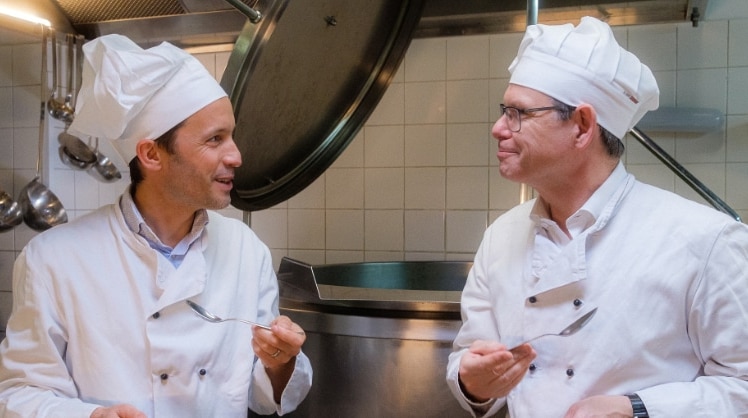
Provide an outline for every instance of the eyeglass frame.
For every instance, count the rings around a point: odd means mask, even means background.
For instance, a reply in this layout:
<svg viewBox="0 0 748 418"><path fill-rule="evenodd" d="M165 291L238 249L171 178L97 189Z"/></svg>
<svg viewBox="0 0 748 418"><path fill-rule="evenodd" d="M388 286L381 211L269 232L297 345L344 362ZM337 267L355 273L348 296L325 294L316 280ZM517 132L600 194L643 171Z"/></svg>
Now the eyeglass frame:
<svg viewBox="0 0 748 418"><path fill-rule="evenodd" d="M549 110L553 110L561 112L566 111L567 109L559 107L558 105L533 108L528 108L524 109L513 106L507 106L502 103L501 102L500 107L502 116L508 115L506 114L507 109L511 109L517 112L517 118L516 118L518 126L516 130L512 129L509 122L507 125L512 132L519 132L521 129L521 125L522 115L524 115L540 111ZM570 106L568 110L573 111L576 110L576 107ZM506 117L510 121L514 120L509 116Z"/></svg>

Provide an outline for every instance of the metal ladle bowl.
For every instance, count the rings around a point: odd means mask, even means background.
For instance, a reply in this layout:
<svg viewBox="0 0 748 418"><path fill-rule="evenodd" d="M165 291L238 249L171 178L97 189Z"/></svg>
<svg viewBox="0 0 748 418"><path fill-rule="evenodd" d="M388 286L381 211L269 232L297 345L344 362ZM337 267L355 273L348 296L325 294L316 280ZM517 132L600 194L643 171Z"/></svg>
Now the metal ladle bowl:
<svg viewBox="0 0 748 418"><path fill-rule="evenodd" d="M18 225L23 221L23 213L21 205L17 202L13 200L11 196L6 192L0 189L0 232L8 231Z"/></svg>
<svg viewBox="0 0 748 418"><path fill-rule="evenodd" d="M61 202L57 196L41 182L38 176L37 176L21 190L18 202L20 203L23 211L23 219L26 224L33 229L39 231L43 231L60 224L67 222L68 218L65 210Z"/></svg>
<svg viewBox="0 0 748 418"><path fill-rule="evenodd" d="M121 173L113 162L106 156L100 152L96 150L97 160L88 170L88 172L97 179L105 183L114 182L122 178Z"/></svg>
<svg viewBox="0 0 748 418"><path fill-rule="evenodd" d="M64 131L59 135L58 140L60 144L59 151L60 158L64 164L75 169L85 170L97 163L97 154L84 142L77 137Z"/></svg>
<svg viewBox="0 0 748 418"><path fill-rule="evenodd" d="M88 170L89 174L100 181L107 183L114 182L122 178L122 175L114 163L105 155L99 151L99 139L96 137L93 153L95 153L96 160L95 161Z"/></svg>

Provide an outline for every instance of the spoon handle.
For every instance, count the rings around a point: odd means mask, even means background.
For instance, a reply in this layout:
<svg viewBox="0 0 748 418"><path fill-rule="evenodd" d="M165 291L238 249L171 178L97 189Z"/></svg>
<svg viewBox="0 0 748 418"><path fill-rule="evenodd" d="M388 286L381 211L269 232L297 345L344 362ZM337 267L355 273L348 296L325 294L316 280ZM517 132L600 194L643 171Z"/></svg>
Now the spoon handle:
<svg viewBox="0 0 748 418"><path fill-rule="evenodd" d="M559 334L549 333L545 333L547 334L542 334L529 339L522 342L509 349L508 351L510 351L514 350L520 346L531 342L542 337L551 336L559 336Z"/></svg>
<svg viewBox="0 0 748 418"><path fill-rule="evenodd" d="M228 321L232 320L242 322L247 324L256 326L263 329L270 330L272 328L268 325L263 324L248 320L240 318L225 318L227 319L223 319L223 321ZM306 334L302 331L293 331L300 335Z"/></svg>
<svg viewBox="0 0 748 418"><path fill-rule="evenodd" d="M223 320L224 321L228 321L232 320L242 322L247 324L256 326L263 329L270 330L272 328L268 325L262 324L252 321L244 319L236 318L228 318Z"/></svg>

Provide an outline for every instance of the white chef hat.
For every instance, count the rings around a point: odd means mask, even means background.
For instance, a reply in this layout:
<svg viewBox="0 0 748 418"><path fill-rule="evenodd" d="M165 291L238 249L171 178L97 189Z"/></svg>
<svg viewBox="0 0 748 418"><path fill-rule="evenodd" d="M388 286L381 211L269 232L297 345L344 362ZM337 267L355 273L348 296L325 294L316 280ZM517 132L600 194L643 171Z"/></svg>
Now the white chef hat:
<svg viewBox="0 0 748 418"><path fill-rule="evenodd" d="M183 50L165 42L145 50L124 36L114 34L99 37L83 45L84 57L82 84L77 100L74 120L69 129L75 134L109 139L127 164L136 156L135 146L140 139L154 140L207 105L225 96L225 92L214 78L199 61Z"/></svg>
<svg viewBox="0 0 748 418"><path fill-rule="evenodd" d="M647 111L657 109L659 102L659 91L656 81L649 68L640 62L636 56L622 48L616 41L609 25L593 17L583 17L579 25L575 27L571 24L559 25L533 25L528 27L519 48L518 54L508 69L511 73L510 83L532 88L569 105L576 106L582 103L592 104L597 112L598 123L620 139L636 124Z"/></svg>

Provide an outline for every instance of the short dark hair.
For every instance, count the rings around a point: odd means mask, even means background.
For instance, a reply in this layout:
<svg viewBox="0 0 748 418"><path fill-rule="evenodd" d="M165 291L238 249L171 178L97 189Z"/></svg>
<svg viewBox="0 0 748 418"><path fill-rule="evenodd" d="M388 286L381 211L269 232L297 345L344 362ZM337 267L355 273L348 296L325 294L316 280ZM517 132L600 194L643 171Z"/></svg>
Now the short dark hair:
<svg viewBox="0 0 748 418"><path fill-rule="evenodd" d="M623 154L625 149L623 142L609 131L600 125L598 123L598 127L605 147L609 155L616 158L620 158ZM558 114L561 120L569 120L571 116L576 108L560 101L556 99L551 99L554 101L554 105L559 109Z"/></svg>
<svg viewBox="0 0 748 418"><path fill-rule="evenodd" d="M181 122L163 134L154 141L157 146L163 148L170 154L174 154L175 150L176 131L184 124ZM130 192L134 195L137 185L145 179L140 166L139 159L135 156L128 164L130 170L131 188Z"/></svg>

